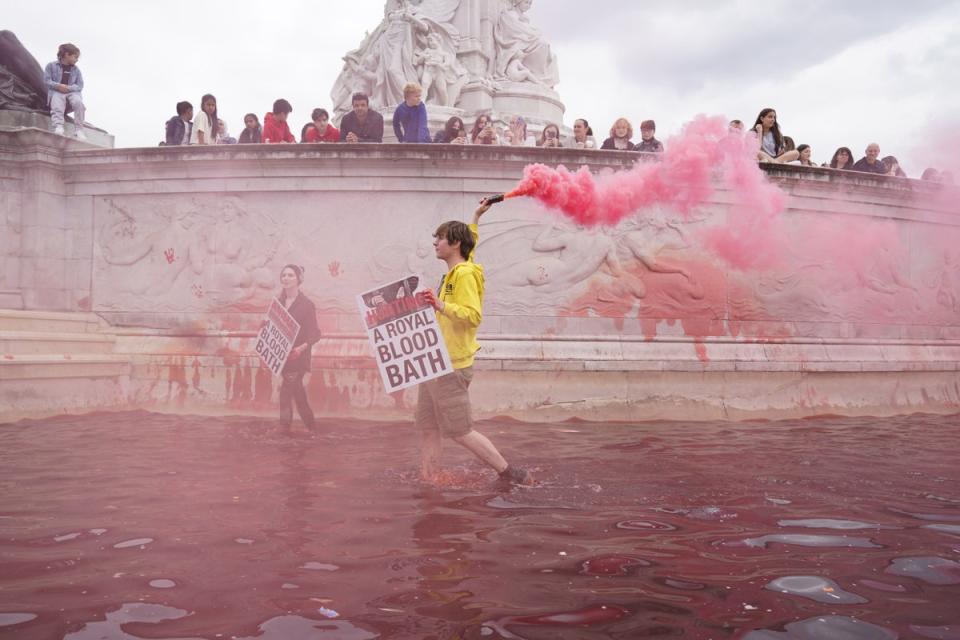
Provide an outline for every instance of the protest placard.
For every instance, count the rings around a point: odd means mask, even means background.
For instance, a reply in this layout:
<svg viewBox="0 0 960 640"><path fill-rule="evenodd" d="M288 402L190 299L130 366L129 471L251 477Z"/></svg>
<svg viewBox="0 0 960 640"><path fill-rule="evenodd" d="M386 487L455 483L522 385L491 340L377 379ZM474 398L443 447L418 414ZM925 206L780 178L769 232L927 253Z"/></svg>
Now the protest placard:
<svg viewBox="0 0 960 640"><path fill-rule="evenodd" d="M420 280L419 276L412 275L376 288L358 295L357 299L385 388L389 394L453 372L452 364L432 306L425 301L422 291L417 291Z"/></svg>
<svg viewBox="0 0 960 640"><path fill-rule="evenodd" d="M263 363L276 375L280 374L287 360L300 328L299 324L287 310L278 300L274 299L269 307L265 321L257 336L256 351Z"/></svg>

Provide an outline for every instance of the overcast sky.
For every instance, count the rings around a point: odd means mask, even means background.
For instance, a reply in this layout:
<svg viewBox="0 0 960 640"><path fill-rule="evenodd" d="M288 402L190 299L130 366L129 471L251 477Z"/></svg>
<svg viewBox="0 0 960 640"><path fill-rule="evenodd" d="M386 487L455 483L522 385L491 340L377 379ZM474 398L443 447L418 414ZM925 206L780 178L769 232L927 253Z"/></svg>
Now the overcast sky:
<svg viewBox="0 0 960 640"><path fill-rule="evenodd" d="M960 114L960 2L953 0L790 1L660 0L536 0L529 14L559 57L561 83L557 89L566 106L565 124L580 116L589 119L598 137L603 137L615 118L623 114L637 126L641 119L656 119L659 138L666 139L697 113L720 114L752 124L761 107L776 107L784 134L813 147L815 161L826 162L837 146L851 146L858 158L869 141L879 142L882 155L895 154L912 178L937 161L930 151L945 126ZM14 32L42 65L54 58L58 43L70 41L81 47L88 120L116 135L116 146L156 146L178 100L187 99L198 108L202 93L217 95L220 112L234 136L240 132L243 114L251 110L261 117L278 96L293 103L292 127L297 133L315 106L330 108L330 90L341 69L343 54L357 47L365 32L375 28L383 16L384 0L290 0L272 5L261 1L87 0L53 17L46 3L3 0L3 27Z"/></svg>

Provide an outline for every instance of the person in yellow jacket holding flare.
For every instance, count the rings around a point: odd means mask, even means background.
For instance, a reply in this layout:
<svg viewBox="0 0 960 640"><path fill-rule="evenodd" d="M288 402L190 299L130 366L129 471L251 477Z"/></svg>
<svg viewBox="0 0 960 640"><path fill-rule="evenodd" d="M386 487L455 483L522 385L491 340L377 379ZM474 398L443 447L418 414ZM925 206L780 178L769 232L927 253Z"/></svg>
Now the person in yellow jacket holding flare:
<svg viewBox="0 0 960 640"><path fill-rule="evenodd" d="M481 217L494 203L484 198L475 212L471 225L452 220L441 224L434 233L435 257L446 262L448 271L441 281L439 292L425 291L425 298L437 312L438 322L454 367L454 372L419 385L415 422L421 433L422 477L428 481L436 476L442 450L442 437L449 437L470 451L499 474L501 479L516 484L530 484L532 480L529 471L508 463L489 439L473 429L468 388L473 377L473 360L480 347L476 339L477 330L481 322L484 287L483 266L473 261L473 252L479 240L478 225Z"/></svg>

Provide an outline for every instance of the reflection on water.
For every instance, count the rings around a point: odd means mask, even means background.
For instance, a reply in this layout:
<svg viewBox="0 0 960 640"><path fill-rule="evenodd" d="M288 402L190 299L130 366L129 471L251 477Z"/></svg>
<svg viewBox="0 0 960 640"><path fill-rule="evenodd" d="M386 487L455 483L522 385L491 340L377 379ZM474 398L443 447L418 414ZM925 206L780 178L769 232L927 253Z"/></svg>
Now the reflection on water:
<svg viewBox="0 0 960 640"><path fill-rule="evenodd" d="M365 639L372 638L625 638L678 636L689 638L812 639L957 638L960 595L960 438L956 416L883 419L828 419L752 424L582 424L575 429L499 421L482 425L509 457L532 466L539 481L535 487L504 489L468 455L450 446L439 483L430 487L417 481L417 437L410 425L327 421L319 438L277 437L262 420L167 416L138 412L0 424L0 639L118 638Z"/></svg>
<svg viewBox="0 0 960 640"><path fill-rule="evenodd" d="M818 602L840 604L866 603L868 600L856 594L846 591L832 580L816 576L788 576L773 580L767 585L766 589L807 598Z"/></svg>

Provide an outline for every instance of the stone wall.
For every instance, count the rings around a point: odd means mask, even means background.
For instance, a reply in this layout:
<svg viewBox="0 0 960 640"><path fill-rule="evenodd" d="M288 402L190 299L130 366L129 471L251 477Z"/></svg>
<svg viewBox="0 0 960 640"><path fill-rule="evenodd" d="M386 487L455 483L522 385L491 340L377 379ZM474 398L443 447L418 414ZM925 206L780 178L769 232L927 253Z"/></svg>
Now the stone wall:
<svg viewBox="0 0 960 640"><path fill-rule="evenodd" d="M769 167L768 174L789 196L785 220L789 240L775 269L740 271L716 259L700 242L701 230L737 213L734 194L718 190L710 204L686 219L668 210L646 210L615 228L584 230L560 220L530 200L512 200L493 209L482 224L478 258L486 268L487 288L475 398L478 412L538 419L740 418L840 413L891 413L905 411L957 411L960 401L960 249L955 193L917 181L794 167ZM0 220L4 221L2 292L7 305L39 310L92 311L111 324L119 352L129 354L134 370L128 401L134 405L195 411L270 411L277 385L251 355L250 336L276 287L280 267L289 261L307 266L305 291L316 303L324 338L315 349L311 396L323 413L407 416L416 391L388 397L377 377L355 305L355 294L407 272L420 272L430 283L439 281L443 266L433 256L431 232L443 219L468 219L480 196L510 189L531 161L616 171L631 166L636 155L613 152L435 145L298 145L96 150L35 130L0 132ZM844 243L869 242L874 236L895 240L856 265L845 260ZM836 249L809 252L811 245Z"/></svg>

